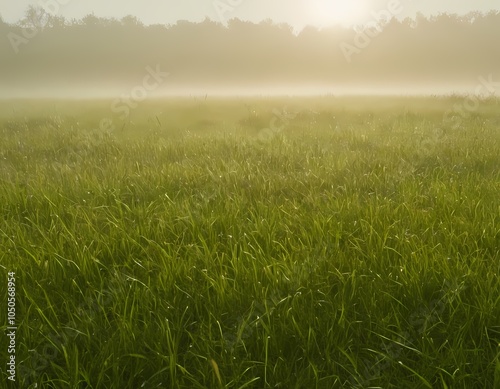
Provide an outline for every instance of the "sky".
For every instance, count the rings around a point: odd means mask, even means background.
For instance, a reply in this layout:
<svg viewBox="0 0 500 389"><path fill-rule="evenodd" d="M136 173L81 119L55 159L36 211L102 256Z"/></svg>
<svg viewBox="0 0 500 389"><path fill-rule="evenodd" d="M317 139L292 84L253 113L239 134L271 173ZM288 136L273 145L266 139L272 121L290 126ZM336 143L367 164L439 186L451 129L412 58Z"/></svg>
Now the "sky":
<svg viewBox="0 0 500 389"><path fill-rule="evenodd" d="M288 23L297 31L308 25L324 27L334 24L340 24L347 26L369 22L382 12L392 10L392 14L398 18L413 17L418 12L428 15L443 13L465 14L472 11L487 12L491 10L500 10L500 0L328 0L105 0L0 0L0 15L5 22L13 23L19 21L29 5L40 6L68 19L79 19L88 14L109 18L113 17L119 19L128 14L136 16L146 24L174 24L178 20L200 21L207 18L224 23L233 18L258 22L269 18L277 23Z"/></svg>

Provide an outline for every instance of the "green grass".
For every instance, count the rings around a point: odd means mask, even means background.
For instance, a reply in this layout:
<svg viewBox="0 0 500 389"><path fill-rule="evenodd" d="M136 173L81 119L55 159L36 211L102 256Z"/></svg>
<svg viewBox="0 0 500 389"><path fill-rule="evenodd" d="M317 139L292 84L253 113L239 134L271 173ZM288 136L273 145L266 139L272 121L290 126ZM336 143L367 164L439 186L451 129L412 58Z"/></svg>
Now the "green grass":
<svg viewBox="0 0 500 389"><path fill-rule="evenodd" d="M486 100L455 129L443 120L446 111L463 100L456 98L343 98L231 100L172 100L143 102L126 121L111 117L109 102L67 102L32 101L4 102L0 111L0 262L4 281L0 283L1 296L6 296L8 271L16 271L18 388L499 388L500 322L500 125L497 100ZM113 118L114 130L105 132L97 127L104 116ZM6 329L6 304L2 303L0 323ZM6 362L7 339L3 337L0 352ZM285 111L287 119L272 119Z"/></svg>

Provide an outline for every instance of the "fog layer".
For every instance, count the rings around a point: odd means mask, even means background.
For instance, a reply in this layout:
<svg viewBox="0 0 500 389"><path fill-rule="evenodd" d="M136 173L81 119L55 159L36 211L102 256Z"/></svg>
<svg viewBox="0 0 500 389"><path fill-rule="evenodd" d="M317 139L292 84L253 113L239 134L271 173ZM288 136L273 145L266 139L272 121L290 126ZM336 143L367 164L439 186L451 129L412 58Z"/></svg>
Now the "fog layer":
<svg viewBox="0 0 500 389"><path fill-rule="evenodd" d="M32 7L25 19L14 25L0 22L0 50L0 98L61 96L82 97L103 97L134 93L149 96L195 94L371 94L375 93L418 94L465 92L484 94L498 94L500 78L500 50L495 38L500 36L500 14L443 15L430 19L421 16L414 20L376 20L359 29L336 28L324 29L306 28L297 35L289 25L276 25L269 21L258 24L233 19L225 26L209 20L199 23L180 21L171 26L158 25L144 26L132 16L119 20L101 19L91 15L71 22L45 14Z"/></svg>

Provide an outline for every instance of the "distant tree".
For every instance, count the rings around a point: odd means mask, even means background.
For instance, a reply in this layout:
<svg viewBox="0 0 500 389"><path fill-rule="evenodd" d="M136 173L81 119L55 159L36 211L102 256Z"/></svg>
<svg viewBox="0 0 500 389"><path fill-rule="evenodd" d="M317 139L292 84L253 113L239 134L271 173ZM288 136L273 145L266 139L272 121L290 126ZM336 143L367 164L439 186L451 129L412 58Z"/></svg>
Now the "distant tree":
<svg viewBox="0 0 500 389"><path fill-rule="evenodd" d="M49 15L48 24L49 27L54 28L64 28L66 25L66 21L64 17L63 16L55 15Z"/></svg>
<svg viewBox="0 0 500 389"><path fill-rule="evenodd" d="M126 27L142 27L144 26L142 22L136 17L131 15L127 15L121 19L121 24Z"/></svg>
<svg viewBox="0 0 500 389"><path fill-rule="evenodd" d="M415 20L415 23L417 27L423 27L428 26L431 22L427 17L420 12L417 12Z"/></svg>
<svg viewBox="0 0 500 389"><path fill-rule="evenodd" d="M472 11L465 15L464 18L467 22L472 23L479 19L483 16L479 11Z"/></svg>
<svg viewBox="0 0 500 389"><path fill-rule="evenodd" d="M22 27L33 29L37 31L42 31L49 26L50 22L51 15L44 10L43 8L31 5L30 5L26 11L24 17L20 23Z"/></svg>
<svg viewBox="0 0 500 389"><path fill-rule="evenodd" d="M178 19L175 25L175 26L184 27L191 27L197 24L197 23L182 19Z"/></svg>
<svg viewBox="0 0 500 389"><path fill-rule="evenodd" d="M122 22L119 20L115 18L110 18L106 19L101 19L101 22L104 26L109 27L120 27L122 26Z"/></svg>
<svg viewBox="0 0 500 389"><path fill-rule="evenodd" d="M3 19L0 13L0 30L7 30L9 26Z"/></svg>
<svg viewBox="0 0 500 389"><path fill-rule="evenodd" d="M81 19L82 24L85 26L90 27L94 27L100 25L101 25L101 19L97 17L92 13L85 16Z"/></svg>
<svg viewBox="0 0 500 389"><path fill-rule="evenodd" d="M408 17L407 17L402 21L402 25L406 27L407 28L415 29L417 26L417 22L415 19Z"/></svg>
<svg viewBox="0 0 500 389"><path fill-rule="evenodd" d="M274 26L275 24L271 18L267 18L263 20L259 23L259 25L266 26Z"/></svg>
<svg viewBox="0 0 500 389"><path fill-rule="evenodd" d="M8 25L4 20L1 14L0 15L0 28L7 28L8 26Z"/></svg>

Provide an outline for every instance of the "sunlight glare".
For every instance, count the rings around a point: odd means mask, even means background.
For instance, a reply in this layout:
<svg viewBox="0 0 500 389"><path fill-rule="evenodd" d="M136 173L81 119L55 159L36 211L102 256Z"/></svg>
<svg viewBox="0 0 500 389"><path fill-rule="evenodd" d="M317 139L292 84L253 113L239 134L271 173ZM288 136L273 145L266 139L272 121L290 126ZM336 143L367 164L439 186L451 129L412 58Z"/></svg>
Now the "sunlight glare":
<svg viewBox="0 0 500 389"><path fill-rule="evenodd" d="M364 15L366 8L365 1L361 0L311 0L310 7L311 16L315 24L325 27L333 25L351 26L359 22Z"/></svg>

